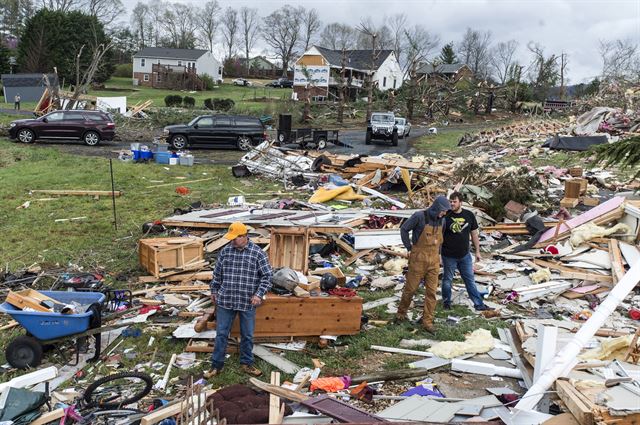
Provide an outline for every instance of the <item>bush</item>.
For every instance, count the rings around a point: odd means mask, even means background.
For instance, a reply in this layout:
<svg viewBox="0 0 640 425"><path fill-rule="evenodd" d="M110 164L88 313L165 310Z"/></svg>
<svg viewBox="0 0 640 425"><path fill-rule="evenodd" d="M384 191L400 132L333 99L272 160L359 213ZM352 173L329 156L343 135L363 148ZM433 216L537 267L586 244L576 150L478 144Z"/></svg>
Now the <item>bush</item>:
<svg viewBox="0 0 640 425"><path fill-rule="evenodd" d="M200 77L204 84L204 89L207 90L212 90L215 86L216 85L214 80L213 77L207 74L204 74Z"/></svg>
<svg viewBox="0 0 640 425"><path fill-rule="evenodd" d="M130 62L126 64L120 64L116 66L113 76L116 77L120 77L131 78L133 74L133 66Z"/></svg>
<svg viewBox="0 0 640 425"><path fill-rule="evenodd" d="M182 97L179 95L168 95L164 98L165 104L168 107L172 107L181 106L182 102Z"/></svg>
<svg viewBox="0 0 640 425"><path fill-rule="evenodd" d="M213 99L209 98L204 100L204 105L207 109L219 111L229 111L234 108L235 104L233 100L228 98L226 99Z"/></svg>
<svg viewBox="0 0 640 425"><path fill-rule="evenodd" d="M193 108L195 105L195 100L194 98L189 96L185 96L183 99L183 106L187 108Z"/></svg>

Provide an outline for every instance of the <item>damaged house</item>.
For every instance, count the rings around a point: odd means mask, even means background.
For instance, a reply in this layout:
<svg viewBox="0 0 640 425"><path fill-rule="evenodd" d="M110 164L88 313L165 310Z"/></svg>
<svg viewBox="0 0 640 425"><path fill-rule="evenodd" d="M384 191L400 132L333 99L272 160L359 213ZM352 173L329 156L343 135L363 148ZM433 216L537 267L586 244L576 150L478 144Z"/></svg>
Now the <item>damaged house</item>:
<svg viewBox="0 0 640 425"><path fill-rule="evenodd" d="M222 82L222 65L213 55L210 51L199 49L181 49L150 47L146 47L133 56L133 77L134 85L140 85L154 88L200 90L204 88L203 76L207 75L217 82Z"/></svg>
<svg viewBox="0 0 640 425"><path fill-rule="evenodd" d="M375 87L382 91L401 88L403 80L403 73L393 50L380 50L375 52L375 57L372 62L373 50L345 50L344 55L342 50L334 50L312 45L295 63L294 80L294 91L300 99L306 96L307 85L311 85L308 89L313 100L323 101L327 98L337 98L341 82L340 74L344 62L345 73L344 77L347 81L348 94L349 98L354 99L364 94L366 89L366 83L368 76L372 74Z"/></svg>

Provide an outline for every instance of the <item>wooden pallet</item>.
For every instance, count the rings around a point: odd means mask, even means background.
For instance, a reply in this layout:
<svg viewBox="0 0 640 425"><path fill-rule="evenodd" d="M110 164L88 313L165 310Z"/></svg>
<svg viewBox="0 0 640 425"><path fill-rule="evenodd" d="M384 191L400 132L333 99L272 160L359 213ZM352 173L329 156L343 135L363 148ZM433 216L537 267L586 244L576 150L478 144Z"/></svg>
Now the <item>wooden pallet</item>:
<svg viewBox="0 0 640 425"><path fill-rule="evenodd" d="M308 273L309 242L309 228L303 228L298 227L294 228L275 228L271 229L269 252L269 262L273 268L288 267L304 274Z"/></svg>

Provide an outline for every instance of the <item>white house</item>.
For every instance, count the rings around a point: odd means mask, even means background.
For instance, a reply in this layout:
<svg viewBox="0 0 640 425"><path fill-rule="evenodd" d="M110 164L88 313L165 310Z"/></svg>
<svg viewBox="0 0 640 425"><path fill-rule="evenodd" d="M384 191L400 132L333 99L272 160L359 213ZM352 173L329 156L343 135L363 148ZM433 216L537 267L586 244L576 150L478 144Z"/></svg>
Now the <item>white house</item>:
<svg viewBox="0 0 640 425"><path fill-rule="evenodd" d="M210 76L215 81L222 82L222 71L223 67L214 57L210 51L197 49L180 49L153 47L147 47L133 55L133 74L134 84L154 87L165 88L170 76L181 75L187 76L194 75L201 77L206 74Z"/></svg>
<svg viewBox="0 0 640 425"><path fill-rule="evenodd" d="M376 50L372 67L372 50L346 50L343 57L343 50L334 50L312 45L295 63L294 76L294 90L300 99L306 90L311 96L318 97L336 95L340 84L340 76L343 60L345 67L345 76L350 97L357 97L359 91L363 89L367 76L373 72L374 85L382 91L400 88L403 82L403 72L393 50Z"/></svg>

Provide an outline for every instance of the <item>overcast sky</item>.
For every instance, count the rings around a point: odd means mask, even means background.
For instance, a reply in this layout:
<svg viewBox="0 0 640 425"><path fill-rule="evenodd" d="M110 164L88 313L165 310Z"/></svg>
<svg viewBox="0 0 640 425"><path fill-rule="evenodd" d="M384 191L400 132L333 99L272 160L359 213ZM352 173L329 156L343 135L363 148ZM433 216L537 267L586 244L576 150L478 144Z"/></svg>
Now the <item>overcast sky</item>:
<svg viewBox="0 0 640 425"><path fill-rule="evenodd" d="M257 8L262 17L285 4L300 5L317 10L323 23L339 22L355 25L368 16L378 23L383 22L384 17L403 12L407 15L410 24L420 24L433 33L438 35L443 43L459 41L467 27L483 31L488 30L492 32L494 42L513 40L519 41L519 60L527 65L530 60L525 46L533 40L545 47L545 54L569 54L568 75L571 84L589 81L601 72L601 62L598 51L599 40L631 39L640 45L640 0L418 0L303 0L291 1L269 0L218 0L223 8L229 6L236 8L247 6ZM126 7L131 10L138 0L123 0ZM205 1L176 0L182 3L198 5Z"/></svg>

